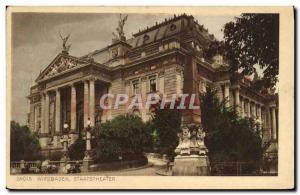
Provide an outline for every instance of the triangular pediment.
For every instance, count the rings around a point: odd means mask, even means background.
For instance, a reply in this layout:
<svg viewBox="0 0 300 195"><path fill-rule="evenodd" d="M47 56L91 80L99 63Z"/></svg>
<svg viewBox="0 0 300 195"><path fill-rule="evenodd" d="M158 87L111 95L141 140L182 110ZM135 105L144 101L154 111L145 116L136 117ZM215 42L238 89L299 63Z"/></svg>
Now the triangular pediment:
<svg viewBox="0 0 300 195"><path fill-rule="evenodd" d="M82 66L88 65L90 63L83 60L77 58L73 56L71 56L67 54L59 53L54 59L41 73L36 80L37 82L40 81L48 79L64 73L73 69L76 69Z"/></svg>

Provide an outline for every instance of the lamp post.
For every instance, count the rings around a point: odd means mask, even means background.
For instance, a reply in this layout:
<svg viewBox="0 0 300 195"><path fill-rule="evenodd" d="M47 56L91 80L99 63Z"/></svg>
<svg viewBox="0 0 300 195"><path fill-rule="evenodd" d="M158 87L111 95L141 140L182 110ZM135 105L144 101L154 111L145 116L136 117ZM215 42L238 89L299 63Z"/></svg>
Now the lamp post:
<svg viewBox="0 0 300 195"><path fill-rule="evenodd" d="M91 122L89 117L87 121L86 134L86 138L85 136L86 142L86 148L84 160L91 160L90 154L91 148L91 141L92 137L91 132L92 128L91 127Z"/></svg>
<svg viewBox="0 0 300 195"><path fill-rule="evenodd" d="M60 140L63 145L63 154L61 160L61 161L65 161L69 160L68 151L68 144L69 138L68 134L69 130L69 126L67 122L65 122L63 126L63 135L61 139L62 140Z"/></svg>
<svg viewBox="0 0 300 195"><path fill-rule="evenodd" d="M93 160L92 160L90 152L91 152L91 139L93 139L92 132L92 130L90 118L88 118L87 123L86 131L86 135L84 139L86 140L86 148L85 155L83 159L82 172L89 172L90 168L90 166L93 162Z"/></svg>

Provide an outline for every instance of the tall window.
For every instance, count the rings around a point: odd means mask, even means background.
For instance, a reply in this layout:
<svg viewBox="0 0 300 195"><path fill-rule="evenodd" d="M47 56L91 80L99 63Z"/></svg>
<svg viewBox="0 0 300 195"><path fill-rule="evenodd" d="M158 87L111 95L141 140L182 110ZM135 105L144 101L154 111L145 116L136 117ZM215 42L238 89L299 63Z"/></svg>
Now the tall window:
<svg viewBox="0 0 300 195"><path fill-rule="evenodd" d="M150 92L156 92L157 88L156 80L156 76L153 76L149 78L150 84Z"/></svg>
<svg viewBox="0 0 300 195"><path fill-rule="evenodd" d="M139 93L139 84L138 80L136 80L132 82L133 92L134 96L135 95Z"/></svg>

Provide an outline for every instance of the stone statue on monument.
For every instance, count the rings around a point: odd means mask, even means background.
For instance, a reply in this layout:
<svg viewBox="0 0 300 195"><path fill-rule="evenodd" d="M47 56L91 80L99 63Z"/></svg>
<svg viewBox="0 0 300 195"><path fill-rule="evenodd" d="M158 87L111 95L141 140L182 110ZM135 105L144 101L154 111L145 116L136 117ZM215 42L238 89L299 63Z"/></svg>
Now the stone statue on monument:
<svg viewBox="0 0 300 195"><path fill-rule="evenodd" d="M189 127L184 126L182 129L182 132L178 133L179 140L179 144L175 150L175 153L178 155L189 155L190 153L190 136L191 138L190 132L188 128Z"/></svg>
<svg viewBox="0 0 300 195"><path fill-rule="evenodd" d="M62 36L61 33L59 33L60 37L62 40L63 41L62 46L63 52L68 53L71 46L71 44L67 45L67 42L70 37L70 34L69 34L65 37Z"/></svg>
<svg viewBox="0 0 300 195"><path fill-rule="evenodd" d="M208 151L204 143L205 133L203 129L200 124L191 123L187 125L182 126L181 130L178 134L179 139L179 143L175 150L175 152L177 155L174 160L174 166L172 170L172 175L209 175L210 171L209 162L207 154Z"/></svg>

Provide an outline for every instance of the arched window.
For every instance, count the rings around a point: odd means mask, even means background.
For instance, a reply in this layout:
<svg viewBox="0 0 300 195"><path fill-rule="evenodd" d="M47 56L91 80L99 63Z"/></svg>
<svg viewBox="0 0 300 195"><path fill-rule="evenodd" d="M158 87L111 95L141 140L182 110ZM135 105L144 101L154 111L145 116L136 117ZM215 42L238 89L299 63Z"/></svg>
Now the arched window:
<svg viewBox="0 0 300 195"><path fill-rule="evenodd" d="M143 40L145 43L148 39L149 41L150 36L149 38L149 35L145 34L143 38Z"/></svg>
<svg viewBox="0 0 300 195"><path fill-rule="evenodd" d="M175 24L171 24L170 29L172 31L176 30L176 28L177 28Z"/></svg>

